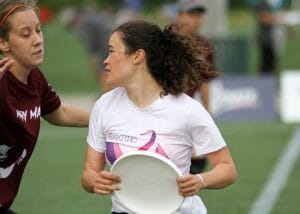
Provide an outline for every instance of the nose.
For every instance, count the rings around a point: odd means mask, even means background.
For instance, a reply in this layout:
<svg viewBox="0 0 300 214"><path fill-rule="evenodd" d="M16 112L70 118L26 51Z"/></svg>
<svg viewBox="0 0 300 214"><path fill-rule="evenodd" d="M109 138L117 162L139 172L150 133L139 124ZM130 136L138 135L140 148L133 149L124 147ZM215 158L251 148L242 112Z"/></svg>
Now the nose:
<svg viewBox="0 0 300 214"><path fill-rule="evenodd" d="M34 35L33 39L34 45L40 45L43 41L43 37L42 32L35 32Z"/></svg>
<svg viewBox="0 0 300 214"><path fill-rule="evenodd" d="M109 54L103 62L104 65L107 65L108 64L109 56Z"/></svg>

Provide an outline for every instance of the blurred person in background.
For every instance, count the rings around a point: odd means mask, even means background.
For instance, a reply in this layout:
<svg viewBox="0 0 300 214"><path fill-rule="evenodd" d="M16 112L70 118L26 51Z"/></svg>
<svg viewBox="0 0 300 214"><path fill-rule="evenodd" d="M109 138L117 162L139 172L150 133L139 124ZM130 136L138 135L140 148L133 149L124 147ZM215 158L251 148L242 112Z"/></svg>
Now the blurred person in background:
<svg viewBox="0 0 300 214"><path fill-rule="evenodd" d="M0 150L0 214L15 213L9 209L17 194L24 170L32 154L39 135L41 117L53 125L64 126L85 127L88 125L89 113L73 107L62 104L59 97L48 83L43 74L38 67L43 62L44 48L43 35L41 29L41 24L38 15L38 9L35 2L31 0L0 0L0 53L3 57L0 61Z"/></svg>
<svg viewBox="0 0 300 214"><path fill-rule="evenodd" d="M203 59L207 65L207 70L214 71L214 66L213 57L214 51L212 43L206 38L202 35L199 32L204 23L204 15L207 11L206 7L203 4L203 0L179 0L178 3L177 14L174 22L178 25L178 29L180 34L186 36L196 35L198 45L203 47L203 51L198 57ZM200 101L208 112L210 112L209 101L209 83L204 81L203 83L195 86L189 89L186 93L190 96ZM201 157L193 156L191 164L191 173L198 173L203 171L205 167L207 162L205 157Z"/></svg>
<svg viewBox="0 0 300 214"><path fill-rule="evenodd" d="M142 19L141 11L144 5L144 0L124 0L122 1L122 5L121 7L116 14L115 21L115 25L119 25L123 23L132 20Z"/></svg>
<svg viewBox="0 0 300 214"><path fill-rule="evenodd" d="M252 6L254 11L257 24L257 38L259 53L259 73L262 75L275 75L278 69L278 59L282 52L286 37L286 26L278 23L282 22L278 19L280 18L277 14L277 12L283 9L284 4L284 0L249 0Z"/></svg>
<svg viewBox="0 0 300 214"><path fill-rule="evenodd" d="M114 30L109 40L109 54L104 62L107 76L106 80L107 84L111 85L115 88L101 96L95 104L91 113L86 149L86 156L82 178L82 185L87 192L103 195L108 195L121 189L117 183L122 182L117 175L106 171L105 166L110 166L124 154L139 150L156 153L167 158L175 164L183 174L176 179L179 194L186 198L175 213L186 214L203 214L208 213L205 206L198 194L202 189L217 189L226 187L235 181L236 177L235 166L225 142L222 136L210 115L199 102L184 93L187 87L199 84L217 76L217 72L207 69L207 64L197 55L202 52L203 45L195 45L195 37L186 37L180 35L174 25L168 26L161 30L158 25L143 21L133 21L122 24ZM194 175L189 173L191 157L194 150L199 155L206 155L212 167L210 170ZM133 213L113 194L112 199L112 214L118 214Z"/></svg>
<svg viewBox="0 0 300 214"><path fill-rule="evenodd" d="M108 9L99 10L96 2L90 1L80 8L66 8L61 15L61 19L64 24L69 28L77 33L85 48L87 52L88 56L88 63L92 71L96 81L99 83L101 92L104 92L108 90L104 84L104 74L103 76L104 69L103 62L108 51L107 48L107 41L112 30L113 29L115 20Z"/></svg>

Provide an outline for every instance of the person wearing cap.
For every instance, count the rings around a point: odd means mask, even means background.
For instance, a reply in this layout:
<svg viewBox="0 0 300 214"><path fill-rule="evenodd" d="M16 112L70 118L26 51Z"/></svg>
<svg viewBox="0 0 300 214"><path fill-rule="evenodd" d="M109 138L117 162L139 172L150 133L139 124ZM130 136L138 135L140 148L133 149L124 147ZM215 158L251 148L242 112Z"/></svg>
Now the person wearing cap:
<svg viewBox="0 0 300 214"><path fill-rule="evenodd" d="M204 48L203 52L201 56L208 65L208 69L214 71L213 54L213 46L211 42L199 33L204 21L204 15L207 10L203 4L203 0L180 0L178 3L178 9L175 21L177 23L179 31L182 35L195 35L197 38L197 43ZM210 112L209 101L209 86L208 82L205 82L200 85L192 87L186 92L188 95L196 99L199 99L207 111ZM195 174L199 173L203 171L205 167L207 162L205 157L200 157L195 154L191 161L191 166L190 173Z"/></svg>

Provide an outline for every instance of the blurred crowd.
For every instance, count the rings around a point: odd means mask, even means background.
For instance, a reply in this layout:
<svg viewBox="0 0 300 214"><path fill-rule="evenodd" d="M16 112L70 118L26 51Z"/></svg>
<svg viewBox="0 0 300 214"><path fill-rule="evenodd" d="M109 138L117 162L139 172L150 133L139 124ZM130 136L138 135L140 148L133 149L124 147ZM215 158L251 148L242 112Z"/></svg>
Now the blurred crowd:
<svg viewBox="0 0 300 214"><path fill-rule="evenodd" d="M96 2L90 1L82 7L68 7L63 10L60 15L60 21L70 30L74 31L79 37L83 43L87 51L89 57L88 61L89 61L90 70L94 72L95 78L99 83L101 87L103 84L103 68L104 70L103 62L107 54L107 41L113 28L123 22L131 20L136 19L141 16L141 11L143 7L143 0L123 0L122 5L118 11L114 12L107 8L99 8ZM101 90L107 90L102 87Z"/></svg>
<svg viewBox="0 0 300 214"><path fill-rule="evenodd" d="M100 8L95 1L89 1L81 7L70 6L61 11L60 16L60 21L70 30L77 34L86 48L89 58L88 58L90 69L98 82L102 85L103 79L103 62L107 53L107 40L113 28L123 22L135 19L147 19L144 10L145 3L144 0L123 0L120 8L116 11L107 7L105 8ZM275 75L278 70L278 61L284 52L287 38L288 26L300 23L300 17L299 13L289 11L290 1L284 0L248 0L248 5L253 11L253 16L256 21L256 44L258 52L258 58L257 73L263 75ZM216 5L206 0L202 0L204 5L209 8L209 13L205 15L205 20L208 24L203 27L201 23L195 31L206 31L211 36L211 32L220 35L220 33L226 33L226 20L227 10L226 5L230 1L224 1L223 9L217 11ZM174 2L162 3L155 15L160 23L164 23L168 24L174 22L178 13L178 2ZM41 22L45 24L52 20L53 14L48 7L40 7ZM214 27L215 32L211 31ZM221 25L223 29L221 32Z"/></svg>

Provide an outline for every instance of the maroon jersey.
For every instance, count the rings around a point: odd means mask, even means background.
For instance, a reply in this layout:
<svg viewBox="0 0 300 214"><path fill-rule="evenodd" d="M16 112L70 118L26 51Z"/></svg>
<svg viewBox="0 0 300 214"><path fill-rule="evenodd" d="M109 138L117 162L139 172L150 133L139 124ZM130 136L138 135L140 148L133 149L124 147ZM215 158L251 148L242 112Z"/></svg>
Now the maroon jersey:
<svg viewBox="0 0 300 214"><path fill-rule="evenodd" d="M49 85L47 81L39 69L33 69L28 76L28 83L25 84L16 79L12 73L8 71L0 78L0 212L9 208L17 194L22 175L25 167L32 153L38 138L40 126L40 116L54 112L59 107L61 103L59 98Z"/></svg>

